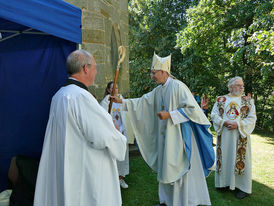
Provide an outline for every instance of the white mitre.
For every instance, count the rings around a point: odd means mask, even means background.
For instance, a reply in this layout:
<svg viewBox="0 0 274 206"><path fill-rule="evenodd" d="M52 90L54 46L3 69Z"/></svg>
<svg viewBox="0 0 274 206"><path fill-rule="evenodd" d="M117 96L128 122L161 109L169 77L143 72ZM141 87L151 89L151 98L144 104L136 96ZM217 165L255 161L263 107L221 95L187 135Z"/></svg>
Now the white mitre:
<svg viewBox="0 0 274 206"><path fill-rule="evenodd" d="M168 74L170 74L171 62L171 55L162 58L155 54L157 53L154 52L153 60L152 63L151 70L160 70L168 72Z"/></svg>

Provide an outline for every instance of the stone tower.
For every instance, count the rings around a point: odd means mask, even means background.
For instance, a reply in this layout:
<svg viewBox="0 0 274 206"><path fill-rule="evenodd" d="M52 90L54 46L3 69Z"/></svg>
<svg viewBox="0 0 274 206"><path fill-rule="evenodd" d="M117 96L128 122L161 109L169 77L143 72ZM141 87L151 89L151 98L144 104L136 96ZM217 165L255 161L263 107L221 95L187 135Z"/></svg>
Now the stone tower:
<svg viewBox="0 0 274 206"><path fill-rule="evenodd" d="M129 29L128 18L128 0L64 0L82 9L82 48L92 53L96 60L98 72L93 86L88 89L96 95L99 101L102 99L106 85L108 82L113 80L118 61L118 46L123 45L127 50L127 54L125 59L120 68L120 73L118 81L119 93L126 95L129 90L129 63L128 40L128 33Z"/></svg>

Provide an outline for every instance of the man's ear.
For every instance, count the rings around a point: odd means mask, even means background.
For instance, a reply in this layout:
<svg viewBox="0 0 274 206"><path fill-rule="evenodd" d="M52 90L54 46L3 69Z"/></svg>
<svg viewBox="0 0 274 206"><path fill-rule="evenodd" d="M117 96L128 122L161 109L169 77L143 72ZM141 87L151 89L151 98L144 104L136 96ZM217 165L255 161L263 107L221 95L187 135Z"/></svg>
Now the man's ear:
<svg viewBox="0 0 274 206"><path fill-rule="evenodd" d="M88 68L89 69L87 64L83 66L83 70L85 74L88 72Z"/></svg>

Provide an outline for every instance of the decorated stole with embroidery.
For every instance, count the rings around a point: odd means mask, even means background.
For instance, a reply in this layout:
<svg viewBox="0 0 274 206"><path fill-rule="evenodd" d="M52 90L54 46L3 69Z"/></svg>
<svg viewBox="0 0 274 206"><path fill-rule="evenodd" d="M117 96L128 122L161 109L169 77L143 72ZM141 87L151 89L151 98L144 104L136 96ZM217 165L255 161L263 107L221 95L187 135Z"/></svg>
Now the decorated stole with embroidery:
<svg viewBox="0 0 274 206"><path fill-rule="evenodd" d="M235 174L242 175L243 175L245 170L246 152L247 141L247 137L242 137L240 134L239 137L237 146L237 150L235 168ZM241 120L247 117L251 109L251 106L250 99L248 99L244 96L242 96L241 99L241 110L240 108L241 117L240 115Z"/></svg>
<svg viewBox="0 0 274 206"><path fill-rule="evenodd" d="M239 135L237 146L237 150L235 168L235 174L242 175L244 174L245 166L246 155L247 137L243 137ZM240 116L241 120L247 117L250 111L251 107L250 99L248 99L244 96L242 96L241 99L241 103ZM216 147L217 154L216 171L219 173L221 171L222 165L222 160L221 139L221 135L220 133L217 137L217 149ZM219 112L219 116L223 118L225 102L226 101L226 97L222 96L217 99L217 105Z"/></svg>
<svg viewBox="0 0 274 206"><path fill-rule="evenodd" d="M120 106L116 107L112 106L112 113L113 119L116 119L118 121L120 117ZM118 93L118 98L122 99L121 98L121 95L119 94ZM116 115L115 112L115 111L117 111Z"/></svg>
<svg viewBox="0 0 274 206"><path fill-rule="evenodd" d="M222 163L222 158L221 141L221 135L220 133L217 137L216 153L217 153L216 170L219 173L221 171ZM217 98L217 105L219 113L219 115L222 119L223 118L225 102L226 101L226 97L225 96L221 96Z"/></svg>

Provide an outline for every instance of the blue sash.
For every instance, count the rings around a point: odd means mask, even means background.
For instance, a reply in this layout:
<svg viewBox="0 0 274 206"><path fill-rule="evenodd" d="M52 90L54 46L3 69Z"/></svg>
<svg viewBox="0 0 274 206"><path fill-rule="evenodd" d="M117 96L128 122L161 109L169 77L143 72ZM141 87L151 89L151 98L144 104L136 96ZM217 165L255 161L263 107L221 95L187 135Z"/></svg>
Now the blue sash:
<svg viewBox="0 0 274 206"><path fill-rule="evenodd" d="M182 137L184 138L186 155L190 163L191 157L191 135L193 131L194 135L198 148L205 176L207 177L208 176L210 172L209 167L210 169L213 165L215 160L215 153L212 144L213 135L209 133L208 129L211 125L202 125L195 123L191 121L187 121L182 123L181 124ZM188 119L189 119L186 115L181 108L177 110Z"/></svg>

